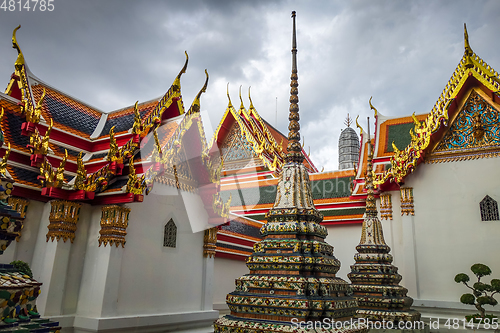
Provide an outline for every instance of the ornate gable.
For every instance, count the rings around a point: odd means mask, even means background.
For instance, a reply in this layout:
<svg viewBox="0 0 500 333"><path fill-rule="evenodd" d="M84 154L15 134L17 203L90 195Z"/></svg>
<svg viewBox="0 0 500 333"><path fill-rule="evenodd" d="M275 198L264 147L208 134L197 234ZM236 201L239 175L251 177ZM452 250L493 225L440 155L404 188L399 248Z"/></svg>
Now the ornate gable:
<svg viewBox="0 0 500 333"><path fill-rule="evenodd" d="M256 165L254 158L259 158L255 153L250 142L244 136L239 128L239 123L234 123L230 131L224 141L221 147L222 160L225 164L225 168L229 167L229 163L231 168L236 167L244 167L251 163L251 165ZM237 164L233 165L234 161Z"/></svg>
<svg viewBox="0 0 500 333"><path fill-rule="evenodd" d="M464 105L454 120L448 131L440 142L439 142L429 158L429 161L436 162L471 159L494 156L500 154L500 113L479 94L474 90L472 90Z"/></svg>

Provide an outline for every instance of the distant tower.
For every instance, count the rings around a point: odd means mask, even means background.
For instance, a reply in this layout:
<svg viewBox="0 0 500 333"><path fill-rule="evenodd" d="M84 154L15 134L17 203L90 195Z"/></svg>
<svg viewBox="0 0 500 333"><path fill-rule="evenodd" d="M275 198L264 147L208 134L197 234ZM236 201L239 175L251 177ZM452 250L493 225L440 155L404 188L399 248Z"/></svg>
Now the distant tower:
<svg viewBox="0 0 500 333"><path fill-rule="evenodd" d="M348 114L344 124L348 127L341 131L339 142L339 170L348 169L353 168L353 165L358 163L359 159L359 154L360 144L358 136L355 131L355 130L350 127L352 120Z"/></svg>

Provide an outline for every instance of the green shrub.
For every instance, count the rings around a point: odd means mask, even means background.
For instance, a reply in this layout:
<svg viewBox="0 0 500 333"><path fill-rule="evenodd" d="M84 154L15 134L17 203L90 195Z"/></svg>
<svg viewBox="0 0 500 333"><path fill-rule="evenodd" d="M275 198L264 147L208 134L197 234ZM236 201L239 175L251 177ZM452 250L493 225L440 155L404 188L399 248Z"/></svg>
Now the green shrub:
<svg viewBox="0 0 500 333"><path fill-rule="evenodd" d="M10 264L14 266L18 271L24 274L29 276L31 279L33 276L33 275L28 263L19 260L17 261L12 261Z"/></svg>
<svg viewBox="0 0 500 333"><path fill-rule="evenodd" d="M470 280L468 275L464 273L457 274L454 279L456 283L463 283L468 288L472 290L472 294L470 293L463 294L460 299L461 303L469 305L474 305L479 310L480 314L477 315L482 318L486 318L485 310L482 305L489 305L494 306L498 303L493 296L500 291L500 279L492 279L490 284L485 283L480 281L482 277L486 276L491 274L491 269L486 265L478 263L471 266L471 270L477 278L477 281L471 286L467 285Z"/></svg>

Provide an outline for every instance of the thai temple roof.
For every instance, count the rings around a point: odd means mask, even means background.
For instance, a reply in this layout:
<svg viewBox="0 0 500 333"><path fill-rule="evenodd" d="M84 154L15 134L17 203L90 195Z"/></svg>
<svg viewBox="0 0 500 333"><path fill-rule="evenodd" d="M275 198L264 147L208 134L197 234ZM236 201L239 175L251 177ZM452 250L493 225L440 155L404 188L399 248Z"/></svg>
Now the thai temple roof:
<svg viewBox="0 0 500 333"><path fill-rule="evenodd" d="M85 103L42 81L29 70L16 38L18 27L14 30L12 42L19 55L14 65L14 72L4 93L0 93L0 105L5 111L1 123L5 138L12 151L8 160L7 171L16 183L14 195L42 201L47 201L54 198L85 202L93 204L120 203L142 201L144 192L148 193L155 182L165 183L184 191L196 192L198 186L214 183L214 192L222 210L226 207L219 199L217 191L221 163L217 156L210 155L199 113L201 95L206 89L208 82L208 72L205 83L186 113L180 90L180 80L187 67L188 59L186 52L186 62L163 96L107 113Z"/></svg>
<svg viewBox="0 0 500 333"><path fill-rule="evenodd" d="M437 146L449 131L467 99L479 95L495 104L500 103L500 75L471 50L467 31L464 25L464 54L447 84L430 112L403 117L388 117L383 115L373 107L375 114L375 134L371 139L375 149L373 159L375 176L374 181L376 192L390 190L399 188L398 184L404 183L404 179L409 175L423 162L442 161L446 159L470 159L491 156L490 148L480 145L476 148L472 147L467 151L451 150L441 154L443 158L438 159ZM366 192L363 185L367 162L367 134L358 123L361 133L360 166L357 170L353 196L366 197Z"/></svg>

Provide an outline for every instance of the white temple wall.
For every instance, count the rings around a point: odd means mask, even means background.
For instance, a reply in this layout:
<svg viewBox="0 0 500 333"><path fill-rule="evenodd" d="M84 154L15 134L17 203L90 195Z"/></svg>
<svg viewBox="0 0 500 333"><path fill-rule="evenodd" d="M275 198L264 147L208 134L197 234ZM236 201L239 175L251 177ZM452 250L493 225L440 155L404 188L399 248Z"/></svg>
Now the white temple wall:
<svg viewBox="0 0 500 333"><path fill-rule="evenodd" d="M350 266L354 264L354 256L356 252L356 246L359 244L361 236L361 224L340 224L333 226L327 226L328 235L325 240L326 242L334 247L334 255L341 263L341 267L336 276L350 282L346 275L351 272Z"/></svg>
<svg viewBox="0 0 500 333"><path fill-rule="evenodd" d="M215 258L214 290L213 305L215 310L223 310L228 309L226 302L226 295L235 290L235 279L236 279L246 274L249 274L249 270L244 261L222 258Z"/></svg>
<svg viewBox="0 0 500 333"><path fill-rule="evenodd" d="M15 260L21 260L26 262L31 265L40 224L45 203L33 200L30 200L25 219L23 224L22 235L19 242L13 241L1 257L1 263L9 263Z"/></svg>
<svg viewBox="0 0 500 333"><path fill-rule="evenodd" d="M477 262L487 264L492 270L492 275L482 279L488 282L493 278L500 278L500 262L496 256L500 249L498 238L500 231L500 221L483 222L480 215L479 202L487 195L500 202L500 181L498 174L499 158L492 158L435 164L421 164L413 175L408 176L405 187L413 187L415 212L414 221L415 252L416 256L418 299L422 302L415 302L415 306L425 301L456 302L460 305L459 300L460 296L469 290L464 286L454 282L455 275L462 272L466 273L474 280L469 267ZM399 209L394 203L399 203L399 194L393 191L393 227L403 224ZM398 255L402 250L401 244L392 247L396 258L396 264L400 265ZM403 287L409 277L404 277L402 283ZM412 242L405 238L403 242Z"/></svg>
<svg viewBox="0 0 500 333"><path fill-rule="evenodd" d="M95 207L88 204L82 204L77 225L77 229L75 233L75 238L71 246L71 250L68 264L67 273L64 290L64 296L62 314L66 315L73 314L76 312L82 277L83 277L84 261L88 243L89 241L89 230L91 226L96 224L95 213L96 209L100 212L100 207Z"/></svg>
<svg viewBox="0 0 500 333"><path fill-rule="evenodd" d="M193 235L181 197L176 195L157 195L153 193L145 197L143 203L135 203L127 205L131 210L127 232L127 241L123 254L119 286L117 311L117 315L154 314L171 312L200 311L202 306L203 266L203 231ZM171 217L177 225L177 248L163 247L163 228ZM155 183L155 188L164 186Z"/></svg>

